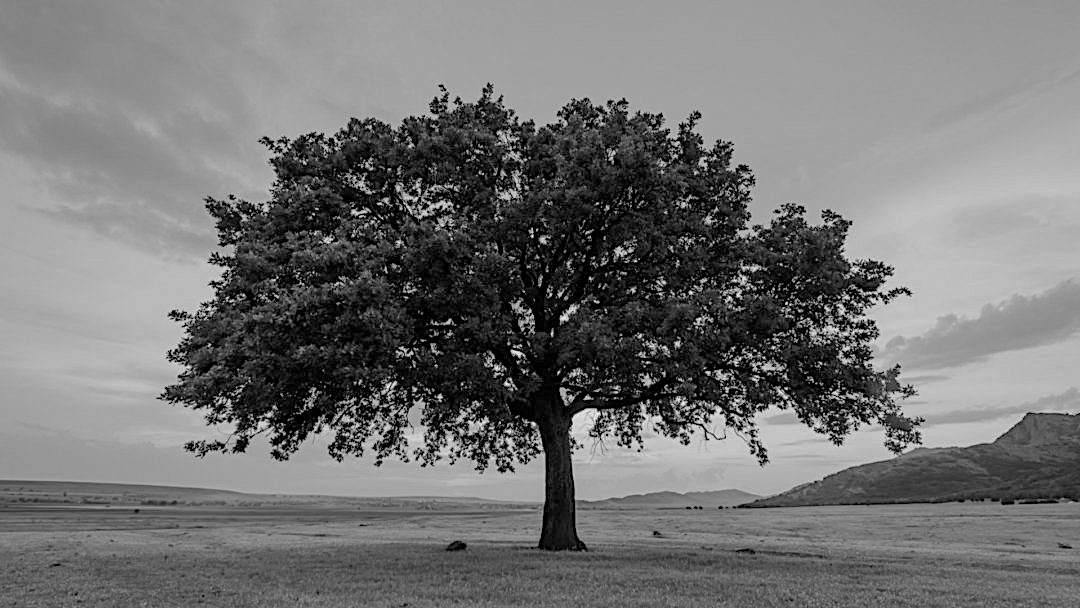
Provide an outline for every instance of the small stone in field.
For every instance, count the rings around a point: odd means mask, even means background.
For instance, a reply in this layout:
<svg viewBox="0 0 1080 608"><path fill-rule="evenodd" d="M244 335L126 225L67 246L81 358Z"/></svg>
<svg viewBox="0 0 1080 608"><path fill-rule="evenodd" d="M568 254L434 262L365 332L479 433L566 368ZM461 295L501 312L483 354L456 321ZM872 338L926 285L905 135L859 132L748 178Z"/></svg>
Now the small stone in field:
<svg viewBox="0 0 1080 608"><path fill-rule="evenodd" d="M448 551L458 551L467 549L467 544L464 542L459 540L455 540L448 545L445 550Z"/></svg>

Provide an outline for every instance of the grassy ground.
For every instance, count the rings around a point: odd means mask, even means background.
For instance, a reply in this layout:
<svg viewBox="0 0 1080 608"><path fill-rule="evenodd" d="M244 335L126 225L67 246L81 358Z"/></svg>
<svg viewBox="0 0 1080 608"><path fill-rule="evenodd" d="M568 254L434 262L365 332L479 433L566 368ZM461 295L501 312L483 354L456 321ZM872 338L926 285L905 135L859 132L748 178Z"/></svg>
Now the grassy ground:
<svg viewBox="0 0 1080 608"><path fill-rule="evenodd" d="M0 508L0 606L373 606L377 607L510 606L1077 606L1080 595L1080 551L1061 548L1057 543L1080 545L1080 505L922 505L721 511L584 511L579 514L581 534L593 551L582 554L552 554L533 550L540 514L534 511L432 513L404 510L274 512L269 518L258 510L169 508L115 509L17 508ZM442 548L457 537L470 543L467 551L448 553Z"/></svg>

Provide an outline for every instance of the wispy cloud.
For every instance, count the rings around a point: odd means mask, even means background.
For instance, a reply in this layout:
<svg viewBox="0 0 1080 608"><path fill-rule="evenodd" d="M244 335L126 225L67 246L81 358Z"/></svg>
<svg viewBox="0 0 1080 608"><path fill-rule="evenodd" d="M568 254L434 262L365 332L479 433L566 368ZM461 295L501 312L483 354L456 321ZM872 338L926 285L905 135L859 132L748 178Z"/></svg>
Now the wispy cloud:
<svg viewBox="0 0 1080 608"><path fill-rule="evenodd" d="M769 425L794 425L801 424L795 414L788 412L767 417L761 420L763 423Z"/></svg>
<svg viewBox="0 0 1080 608"><path fill-rule="evenodd" d="M243 15L221 5L162 4L152 11L134 11L125 3L109 1L75 4L44 1L5 3L0 10L0 150L22 160L61 200L41 212L55 218L169 257L204 256L214 241L201 199L243 189L250 168L244 151L256 150L251 158L261 162L252 121L253 109L237 80L246 72L260 69L262 61L243 44L250 28Z"/></svg>
<svg viewBox="0 0 1080 608"><path fill-rule="evenodd" d="M917 386L944 381L949 379L949 376L938 374L924 374L926 375L908 376L904 376L900 379L905 383ZM907 402L910 404L914 404L916 402Z"/></svg>
<svg viewBox="0 0 1080 608"><path fill-rule="evenodd" d="M899 336L889 341L880 357L891 362L901 362L906 368L925 369L946 369L983 361L997 353L1033 348L1066 340L1080 332L1080 283L1069 279L1038 295L1028 296L1017 294L997 304L986 304L976 318L968 318L952 314L940 317L932 328L920 336L907 337Z"/></svg>
<svg viewBox="0 0 1080 608"><path fill-rule="evenodd" d="M944 237L951 243L967 248L986 247L988 255L997 255L997 260L1039 260L1045 264L1057 258L1071 259L1067 253L1075 250L1076 236L1080 229L1080 215L1076 212L1080 202L1080 193L1075 191L1055 195L1037 194L1019 194L995 201L980 200L975 204L968 204L955 208L943 218Z"/></svg>
<svg viewBox="0 0 1080 608"><path fill-rule="evenodd" d="M131 363L110 365L94 364L75 365L57 369L52 373L56 379L76 388L82 394L97 396L96 402L103 405L114 404L138 404L153 407L164 386L175 381L178 370L171 364L162 361L156 364L142 363Z"/></svg>
<svg viewBox="0 0 1080 608"><path fill-rule="evenodd" d="M814 437L812 438L803 439L780 443L778 447L790 447L810 445L818 445L820 446L831 445L828 439L821 437Z"/></svg>
<svg viewBox="0 0 1080 608"><path fill-rule="evenodd" d="M1080 67L1074 67L1043 76L1037 75L1029 76L1024 80L1008 84L997 89L978 94L952 107L945 109L929 119L923 127L925 132L932 133L940 130L954 128L981 121L1020 106L1031 99L1073 82L1080 78Z"/></svg>
<svg viewBox="0 0 1080 608"><path fill-rule="evenodd" d="M984 422L1034 412L1075 410L1080 408L1080 391L1074 386L1061 393L1048 395L1033 401L1015 405L959 410L952 410L940 413L929 413L925 414L926 422L921 426L926 427L949 424Z"/></svg>
<svg viewBox="0 0 1080 608"><path fill-rule="evenodd" d="M786 412L762 418L761 422L766 425L787 426L801 425L803 424L793 412ZM814 441L829 442L823 438L797 442L781 444L782 445L797 445ZM925 404L925 401L917 400L908 400L903 403L908 406ZM902 378L906 383L915 379Z"/></svg>
<svg viewBox="0 0 1080 608"><path fill-rule="evenodd" d="M927 118L920 127L908 133L891 137L872 146L852 164L862 167L885 164L909 159L936 147L966 132L978 131L1001 116L1019 109L1039 98L1049 95L1062 88L1072 86L1080 79L1080 66L1074 66L1051 73L1028 75L1019 80L1004 85L995 90L983 92L970 97Z"/></svg>

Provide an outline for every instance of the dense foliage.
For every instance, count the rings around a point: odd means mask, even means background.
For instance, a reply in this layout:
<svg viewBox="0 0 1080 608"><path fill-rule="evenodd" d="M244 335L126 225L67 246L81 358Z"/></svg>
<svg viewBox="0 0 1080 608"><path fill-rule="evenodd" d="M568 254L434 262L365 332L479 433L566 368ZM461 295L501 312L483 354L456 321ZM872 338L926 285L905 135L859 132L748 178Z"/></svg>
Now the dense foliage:
<svg viewBox="0 0 1080 608"><path fill-rule="evenodd" d="M546 452L549 502L568 491L572 521L572 477L552 494L552 477L569 476L570 422L577 415L591 437L640 447L645 428L688 443L694 433L709 437L738 434L762 463L768 459L754 416L771 408L790 409L806 424L837 443L861 425L881 423L893 451L918 440L917 420L903 416L897 401L913 392L898 382L898 370L874 370L871 345L879 333L867 310L907 292L884 287L892 268L875 260L847 260L843 249L850 222L829 211L813 226L798 205L783 205L766 225L751 226L748 207L754 179L747 166L733 164L731 143L706 144L696 130L696 112L671 132L661 115L630 111L627 102L570 101L548 126L520 120L488 86L474 104L443 94L432 102L429 116L407 118L396 128L374 119L353 120L337 134L266 140L277 177L268 201L208 200L222 247L210 260L223 269L212 298L193 313L175 311L186 335L168 357L185 369L163 398L204 412L207 423L231 426L231 439L191 442L193 452L243 451L257 434L267 434L276 458L285 458L313 433L330 432L333 457L371 453L377 463L392 456L429 464L445 456L504 471ZM409 442L414 422L424 438Z"/></svg>

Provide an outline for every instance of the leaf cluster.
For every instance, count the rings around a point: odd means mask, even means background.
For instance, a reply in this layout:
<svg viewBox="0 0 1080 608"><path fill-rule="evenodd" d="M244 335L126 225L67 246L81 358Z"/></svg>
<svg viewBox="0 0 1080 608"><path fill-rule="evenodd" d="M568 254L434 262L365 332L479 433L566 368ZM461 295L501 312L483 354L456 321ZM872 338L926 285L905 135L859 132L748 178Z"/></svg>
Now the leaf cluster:
<svg viewBox="0 0 1080 608"><path fill-rule="evenodd" d="M243 451L255 435L267 434L277 458L286 458L314 433L329 432L335 458L372 452L377 463L390 456L431 464L443 456L507 470L538 455L537 425L564 423L585 412L590 436L640 448L645 428L687 443L695 432L711 438L730 430L746 440L753 455L768 460L754 417L770 408L792 409L801 421L838 443L862 424L881 423L893 451L918 440L917 421L903 415L897 402L914 391L898 382L899 369L875 371L871 346L879 333L866 311L907 292L884 287L893 269L873 260L848 261L843 252L849 221L825 211L822 225L810 225L801 206L784 205L766 225L750 225L751 170L732 162L733 146L721 141L707 147L697 130L697 112L670 131L662 115L631 111L625 100L598 105L586 99L570 101L547 126L520 120L488 86L476 102L452 101L444 88L426 116L408 117L396 128L374 119L353 120L338 133L265 140L277 178L267 202L207 199L207 209L216 221L220 247L210 260L223 269L212 298L194 312L172 312L186 333L168 357L185 369L162 398L203 412L208 424L232 426L230 440L189 443L195 452Z"/></svg>

